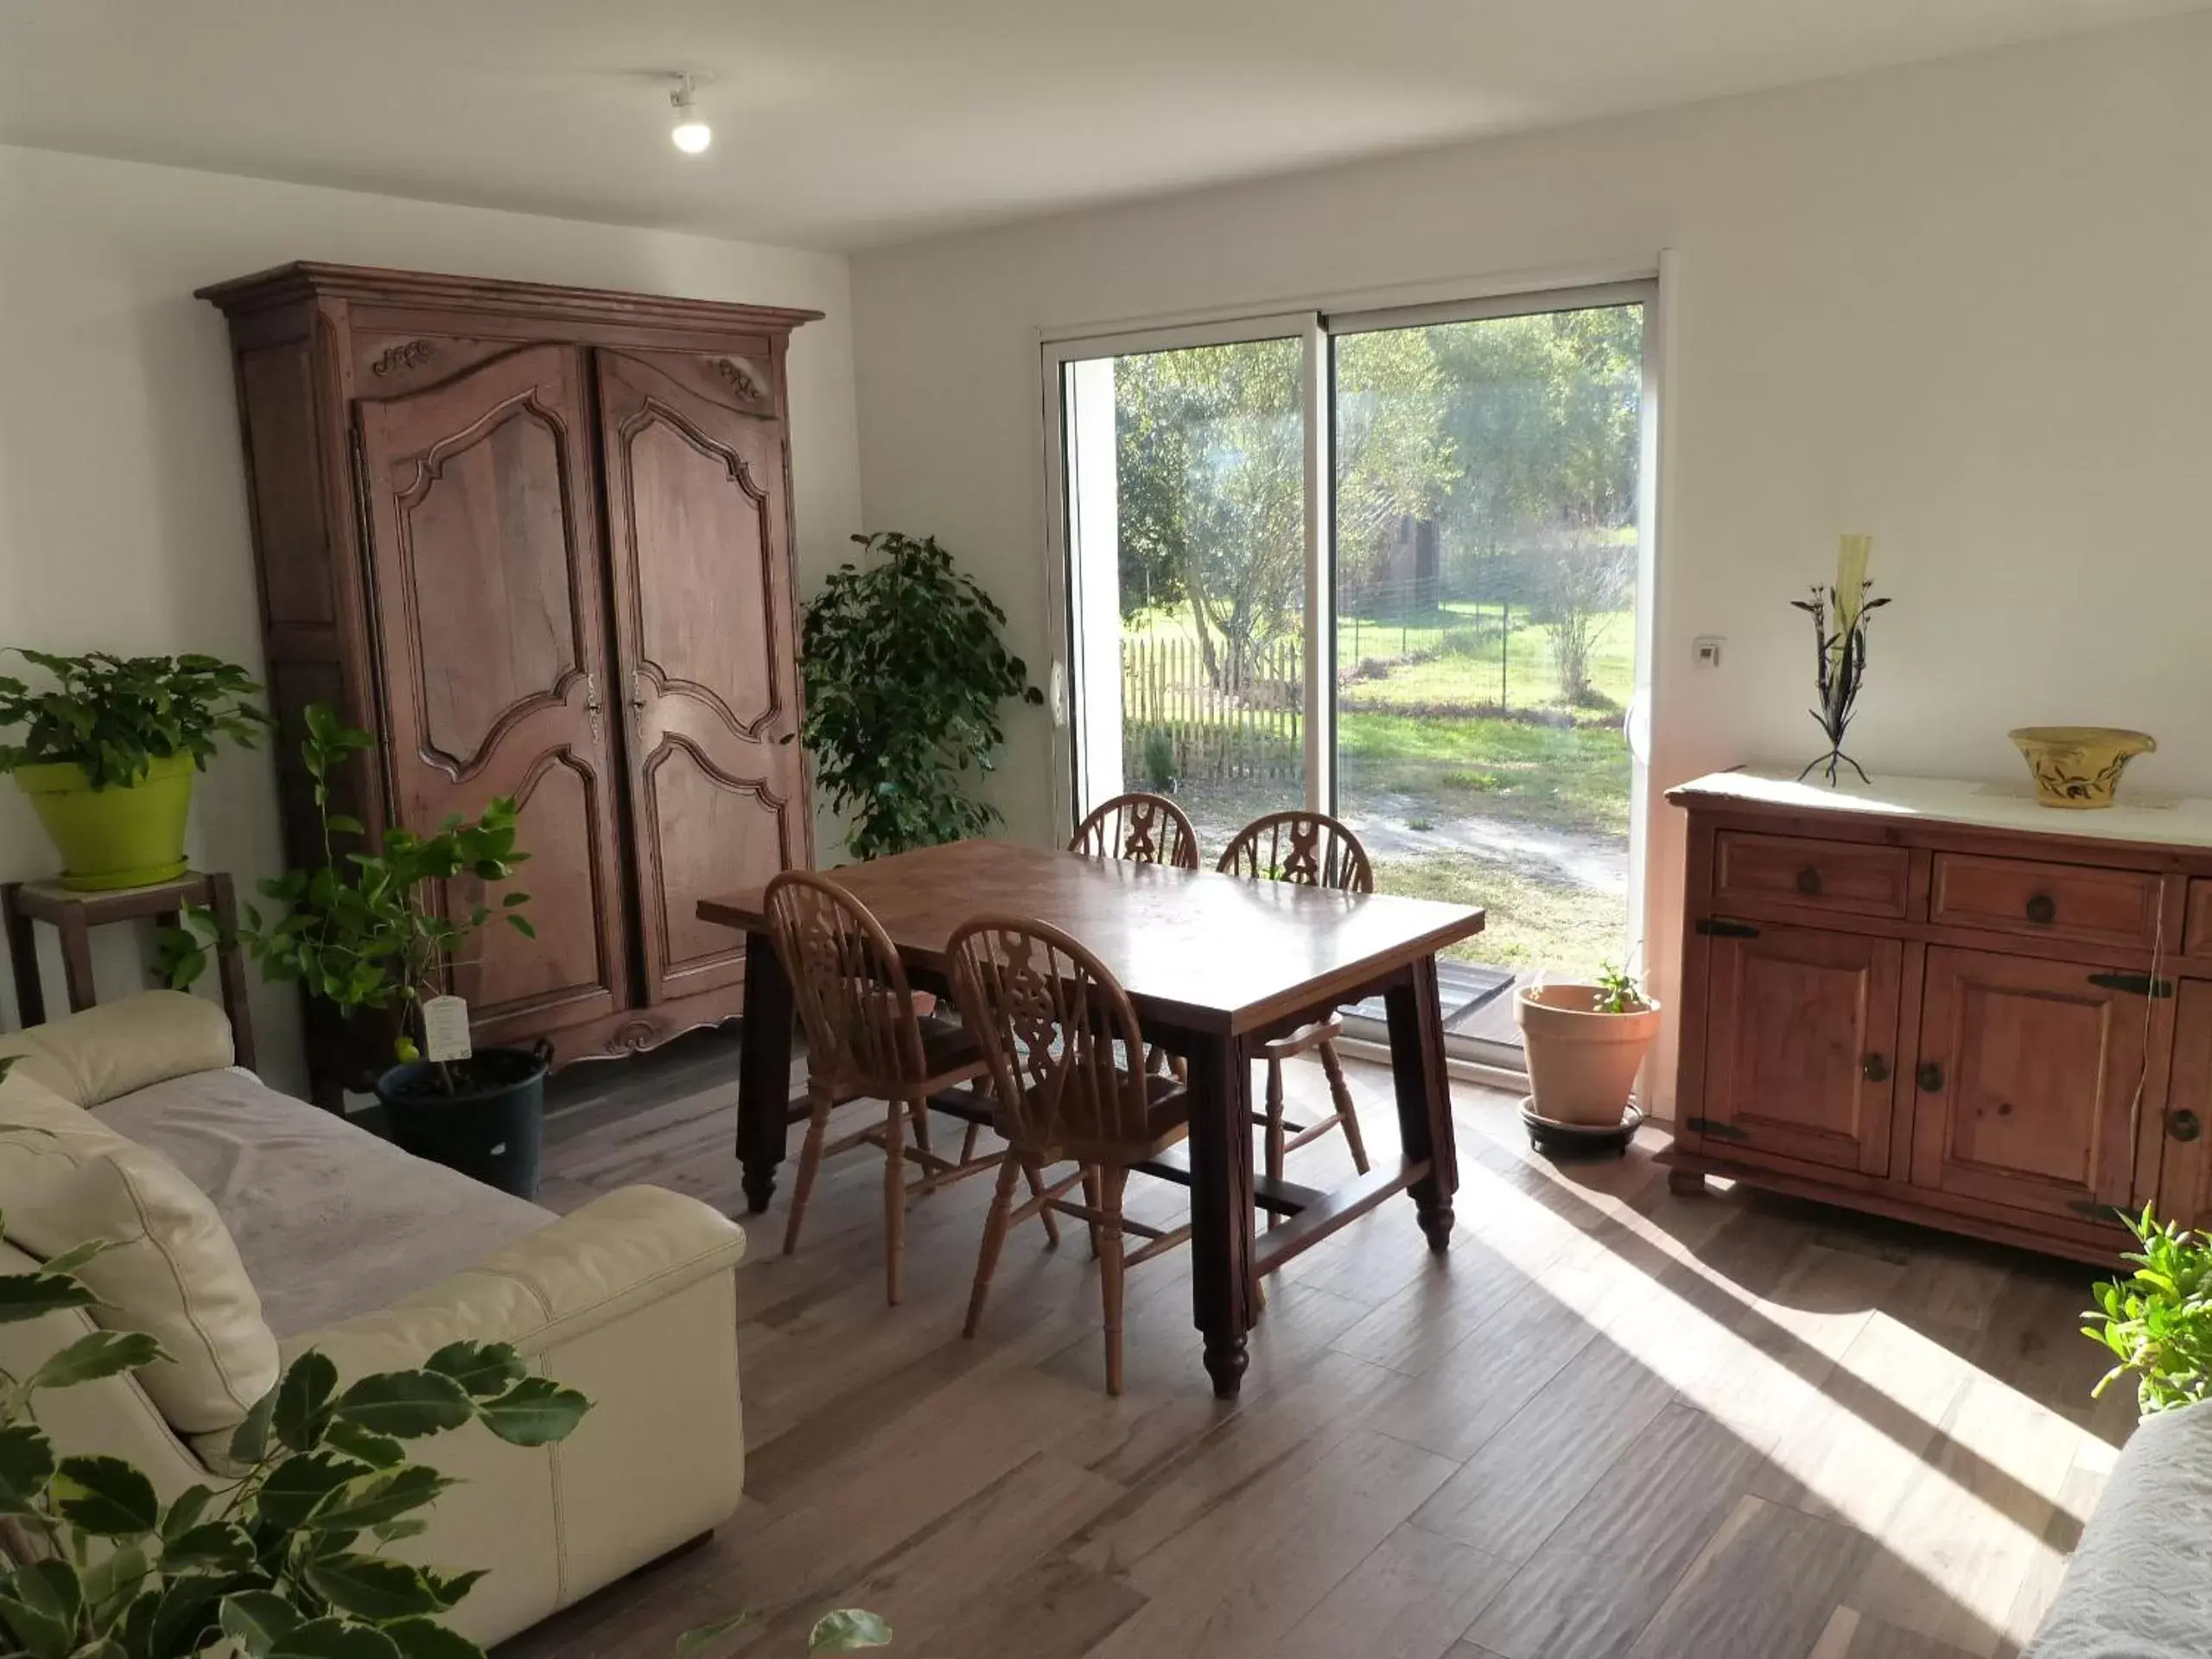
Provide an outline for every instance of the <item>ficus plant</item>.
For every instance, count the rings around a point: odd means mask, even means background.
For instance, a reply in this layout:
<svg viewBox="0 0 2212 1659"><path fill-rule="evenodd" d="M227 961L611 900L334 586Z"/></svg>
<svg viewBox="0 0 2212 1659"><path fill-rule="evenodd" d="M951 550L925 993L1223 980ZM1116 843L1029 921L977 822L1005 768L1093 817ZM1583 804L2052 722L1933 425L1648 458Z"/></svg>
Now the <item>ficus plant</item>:
<svg viewBox="0 0 2212 1659"><path fill-rule="evenodd" d="M955 569L951 556L934 540L888 532L852 537L867 550L862 561L842 565L804 608L800 658L808 707L802 731L821 789L848 823L847 846L855 858L864 860L985 833L1000 815L970 792L1003 742L1000 706L1010 697L1041 704L1044 694L1028 683L1026 663L1007 651L999 635L1006 615L977 583Z"/></svg>
<svg viewBox="0 0 2212 1659"><path fill-rule="evenodd" d="M2098 1307L2085 1313L2084 1335L2108 1348L2117 1362L2095 1386L2096 1395L2123 1376L2135 1376L2139 1408L2146 1414L2172 1409L2212 1397L2212 1241L2170 1222L2161 1224L2147 1206L2139 1218L2124 1217L2140 1248L2122 1258L2136 1265L2132 1274L2096 1287Z"/></svg>
<svg viewBox="0 0 2212 1659"><path fill-rule="evenodd" d="M298 982L349 1016L360 1008L397 1011L402 1017L395 1052L402 1062L419 1058L420 1004L442 990L446 970L471 937L496 918L529 938L535 932L523 909L530 895L512 888L500 895L496 907L480 898L458 915L438 904L443 883L467 875L487 887L508 881L529 855L516 848L516 804L510 798L494 798L474 822L451 816L427 837L395 825L385 830L379 850L339 850L339 837L364 838L360 822L330 807L332 778L349 757L373 747L368 734L343 725L326 705L307 707L302 753L322 830L321 867L260 881L259 892L283 908L270 920L251 903L242 905L238 939L270 981ZM205 972L221 931L213 912L195 906L184 911L182 925L157 934L156 967L172 987L183 989ZM467 1083L467 1060L440 1066L443 1093Z"/></svg>
<svg viewBox="0 0 2212 1659"><path fill-rule="evenodd" d="M528 1372L522 1357L510 1345L459 1341L432 1353L420 1369L368 1374L341 1388L333 1363L312 1350L296 1358L232 1436L232 1478L193 1484L165 1503L145 1473L119 1457L60 1453L35 1419L40 1395L133 1371L163 1357L156 1339L143 1332L102 1329L68 1342L26 1377L0 1373L0 1639L5 1659L186 1659L227 1637L249 1659L481 1659L480 1649L440 1622L483 1574L442 1572L391 1559L385 1547L425 1529L422 1511L454 1482L431 1467L410 1461L408 1443L478 1422L505 1442L531 1447L565 1439L588 1408L582 1394ZM75 1271L108 1247L94 1240L25 1273L0 1275L0 1323L98 1305Z"/></svg>
<svg viewBox="0 0 2212 1659"><path fill-rule="evenodd" d="M36 1420L39 1395L134 1372L166 1357L157 1339L146 1332L101 1328L65 1343L24 1377L0 1369L0 1659L194 1659L226 1642L245 1659L486 1659L480 1648L442 1622L485 1573L444 1571L391 1559L386 1548L428 1529L423 1512L455 1481L409 1458L409 1444L477 1422L505 1443L529 1448L565 1440L591 1407L582 1393L534 1374L512 1344L460 1340L436 1350L418 1368L368 1374L343 1387L330 1359L312 1350L299 1355L232 1434L227 1472L162 1501L145 1472L117 1456L61 1453ZM111 1247L96 1239L55 1255L26 1273L0 1274L0 1325L103 1306L76 1272ZM809 1652L836 1655L888 1645L892 1631L879 1617L857 1608L829 1612L812 1627ZM708 1649L747 1618L742 1614L685 1633L677 1655ZM0 1081L16 1063L0 1057Z"/></svg>
<svg viewBox="0 0 2212 1659"><path fill-rule="evenodd" d="M249 749L256 745L269 716L251 698L262 690L243 667L204 655L123 658L102 652L71 657L10 646L10 651L49 676L52 683L41 690L12 676L0 676L0 728L21 728L17 741L0 744L0 772L46 763L75 763L93 788L125 787L143 779L152 760L184 755L202 771L224 738Z"/></svg>

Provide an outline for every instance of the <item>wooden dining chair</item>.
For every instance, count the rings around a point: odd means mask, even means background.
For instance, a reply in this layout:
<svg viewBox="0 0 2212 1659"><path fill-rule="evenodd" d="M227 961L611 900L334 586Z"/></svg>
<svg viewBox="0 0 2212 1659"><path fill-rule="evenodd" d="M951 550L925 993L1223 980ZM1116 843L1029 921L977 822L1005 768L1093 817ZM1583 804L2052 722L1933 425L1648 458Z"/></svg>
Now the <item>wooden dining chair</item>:
<svg viewBox="0 0 2212 1659"><path fill-rule="evenodd" d="M1191 820L1176 803L1162 795L1139 791L1122 794L1101 804L1084 818L1068 843L1069 852L1196 870L1201 867L1198 838Z"/></svg>
<svg viewBox="0 0 2212 1659"><path fill-rule="evenodd" d="M1341 1014L1333 1014L1262 1046L1257 1052L1268 1065L1264 1108L1252 1115L1266 1131L1264 1167L1270 1179L1281 1180L1287 1154L1313 1141L1333 1128L1341 1129L1358 1173L1370 1169L1355 1106L1335 1045L1344 1029ZM1246 825L1231 841L1216 866L1221 873L1360 893L1373 892L1372 863L1355 833L1334 817L1317 812L1283 811L1264 816ZM1308 1125L1287 1122L1282 1078L1283 1062L1309 1052L1317 1052L1332 1097L1333 1113ZM1270 1211L1270 1228L1280 1224L1281 1214Z"/></svg>
<svg viewBox="0 0 2212 1659"><path fill-rule="evenodd" d="M1040 920L982 916L957 929L946 948L956 997L988 1062L997 1109L996 1128L1027 1166L1037 1170L1072 1160L1076 1173L1052 1180L1015 1211L1013 1160L1003 1167L985 1228L963 1335L975 1336L1008 1227L1056 1211L1085 1221L1101 1269L1107 1387L1109 1395L1122 1393L1124 1271L1187 1240L1189 1225L1165 1230L1127 1219L1122 1203L1128 1173L1187 1136L1188 1090L1179 1079L1122 1064L1122 1057L1144 1053L1141 1030L1126 993L1105 965L1071 935ZM1135 1253L1125 1250L1128 1233L1146 1241ZM1084 1192L1080 1204L1068 1197L1079 1185Z"/></svg>
<svg viewBox="0 0 2212 1659"><path fill-rule="evenodd" d="M789 1255L797 1247L812 1186L823 1159L864 1143L883 1147L887 1300L894 1306L902 1300L907 1165L923 1172L914 1191L922 1192L1005 1161L1001 1154L942 1159L931 1148L928 1115L930 1096L986 1077L989 1065L971 1033L952 1020L921 1014L894 945L873 913L826 876L794 870L772 879L763 899L772 942L791 986L808 1047L809 1118L782 1249ZM888 1103L883 1120L830 1142L827 1125L835 1107L864 1098ZM1058 1224L1047 1214L1044 1224L1052 1242L1058 1243ZM905 1144L910 1122L914 1145Z"/></svg>

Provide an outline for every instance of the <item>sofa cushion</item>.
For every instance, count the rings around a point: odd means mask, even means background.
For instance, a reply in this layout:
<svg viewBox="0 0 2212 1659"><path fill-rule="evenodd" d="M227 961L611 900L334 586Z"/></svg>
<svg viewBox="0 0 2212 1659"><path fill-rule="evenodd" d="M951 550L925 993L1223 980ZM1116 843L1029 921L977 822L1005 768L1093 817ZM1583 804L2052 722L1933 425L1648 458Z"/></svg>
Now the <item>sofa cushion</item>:
<svg viewBox="0 0 2212 1659"><path fill-rule="evenodd" d="M157 989L72 1014L62 1019L0 1037L0 1056L21 1056L14 1075L33 1080L79 1107L88 1107L164 1079L232 1065L234 1056L231 1026L223 1010L213 1002L183 993Z"/></svg>
<svg viewBox="0 0 2212 1659"><path fill-rule="evenodd" d="M166 1154L212 1199L236 1241L270 1326L282 1339L381 1307L440 1281L555 1220L552 1212L405 1153L346 1120L267 1087L250 1072L228 1067L174 1078L111 1101L95 1110L100 1122Z"/></svg>
<svg viewBox="0 0 2212 1659"><path fill-rule="evenodd" d="M168 1357L138 1373L139 1383L174 1428L183 1433L213 1432L236 1425L277 1379L276 1344L238 1250L213 1204L168 1159L119 1135L29 1077L11 1077L0 1086L0 1202L8 1235L29 1254L44 1260L92 1239L106 1238L113 1247L77 1270L104 1302L92 1314L103 1327L144 1331L158 1338Z"/></svg>

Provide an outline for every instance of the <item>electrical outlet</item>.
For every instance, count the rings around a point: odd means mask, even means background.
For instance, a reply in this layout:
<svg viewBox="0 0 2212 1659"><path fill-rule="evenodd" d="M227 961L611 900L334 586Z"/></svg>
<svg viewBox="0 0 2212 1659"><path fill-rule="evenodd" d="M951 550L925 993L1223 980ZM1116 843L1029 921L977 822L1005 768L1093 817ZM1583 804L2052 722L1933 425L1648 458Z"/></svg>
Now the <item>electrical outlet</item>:
<svg viewBox="0 0 2212 1659"><path fill-rule="evenodd" d="M1722 637L1703 636L1694 639L1694 659L1697 666L1703 668L1716 669L1721 665L1725 641Z"/></svg>

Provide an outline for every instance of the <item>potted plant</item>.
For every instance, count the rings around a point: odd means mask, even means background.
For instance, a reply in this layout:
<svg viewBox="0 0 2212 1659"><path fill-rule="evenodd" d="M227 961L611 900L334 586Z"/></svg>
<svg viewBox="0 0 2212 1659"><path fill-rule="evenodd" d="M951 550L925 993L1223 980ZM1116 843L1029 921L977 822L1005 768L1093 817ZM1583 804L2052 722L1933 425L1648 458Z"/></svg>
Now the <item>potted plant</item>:
<svg viewBox="0 0 2212 1659"><path fill-rule="evenodd" d="M396 1060L374 1083L396 1141L404 1148L526 1198L537 1192L542 1135L543 1084L550 1054L543 1046L473 1048L467 1039L465 1005L442 991L457 952L493 916L527 937L535 937L519 890L503 893L496 910L480 897L457 914L439 904L445 882L469 877L488 887L509 880L528 855L515 849L515 804L495 797L474 822L450 817L429 836L388 827L377 850L337 851L337 836L363 837L361 823L329 808L329 779L348 757L373 746L368 734L343 726L327 706L308 705L302 753L323 830L322 868L262 881L258 889L285 909L265 925L257 907L245 904L238 938L270 981L297 982L349 1017L363 1007L397 1014ZM173 986L186 987L204 970L219 931L213 914L197 906L186 910L183 927L162 931L158 965Z"/></svg>
<svg viewBox="0 0 2212 1659"><path fill-rule="evenodd" d="M167 1357L157 1338L140 1331L99 1328L65 1343L22 1377L0 1371L0 1656L11 1659L186 1659L220 1651L239 1659L486 1659L481 1648L442 1622L485 1573L444 1571L393 1558L388 1546L426 1531L423 1512L457 1480L410 1458L411 1443L476 1423L508 1445L531 1448L565 1441L592 1407L585 1395L540 1375L512 1344L461 1338L435 1350L418 1367L363 1375L343 1387L334 1363L312 1348L298 1355L228 1440L227 1470L217 1484L192 1484L165 1503L147 1473L119 1456L62 1452L41 1423L40 1396L139 1370ZM22 1323L101 1304L76 1271L113 1246L98 1238L59 1253L26 1273L0 1274L0 1323ZM893 1635L886 1621L865 1610L845 1607L823 1615L810 1631L809 1654L842 1654L887 1646ZM684 1632L674 1649L678 1658L710 1648L750 1618L743 1614ZM16 1061L1 1057L0 1080Z"/></svg>
<svg viewBox="0 0 2212 1659"><path fill-rule="evenodd" d="M252 747L269 717L249 699L261 689L242 667L206 656L120 658L101 652L71 657L10 647L52 677L52 686L39 690L14 677L0 676L0 727L21 728L20 738L0 746L0 769L12 773L63 858L62 884L78 890L102 890L152 884L181 874L193 776L216 751L220 737Z"/></svg>
<svg viewBox="0 0 2212 1659"><path fill-rule="evenodd" d="M1661 1008L1625 970L1607 963L1593 982L1535 981L1516 992L1516 1017L1522 1033L1535 1115L1547 1122L1579 1127L1614 1128L1622 1123L1638 1070L1658 1029Z"/></svg>
<svg viewBox="0 0 2212 1659"><path fill-rule="evenodd" d="M982 834L1000 820L995 809L969 797L970 772L989 772L1003 738L998 708L1009 696L1041 704L1043 693L1028 683L1024 661L1008 653L998 636L1005 614L972 579L954 571L951 556L934 541L889 532L852 537L881 563L842 565L804 607L800 652L807 706L802 733L819 783L834 807L848 817L847 848L860 861Z"/></svg>
<svg viewBox="0 0 2212 1659"><path fill-rule="evenodd" d="M460 1340L437 1351L418 1369L364 1376L341 1389L333 1362L311 1350L297 1357L231 1438L228 1454L241 1471L218 1488L194 1484L164 1504L147 1473L119 1457L61 1453L39 1423L39 1395L135 1371L165 1357L156 1339L141 1332L99 1329L62 1345L30 1376L0 1379L0 1653L28 1659L76 1655L116 1659L183 1659L219 1649L251 1659L480 1659L481 1650L440 1622L482 1573L446 1573L389 1556L386 1545L424 1529L419 1512L455 1482L409 1457L409 1443L476 1421L502 1440L529 1447L563 1440L589 1408L584 1395L535 1374L513 1346ZM33 1272L0 1275L0 1321L16 1322L98 1304L75 1270L110 1246L96 1239L53 1258Z"/></svg>
<svg viewBox="0 0 2212 1659"><path fill-rule="evenodd" d="M2212 1398L2212 1240L2170 1223L2160 1224L2147 1206L2139 1218L2122 1216L2141 1247L2122 1258L2136 1265L2131 1276L2097 1286L2098 1308L2086 1313L2083 1334L2108 1348L2117 1362L2096 1384L2093 1396L2125 1375L2137 1377L2139 1406L2144 1415L2178 1408Z"/></svg>

